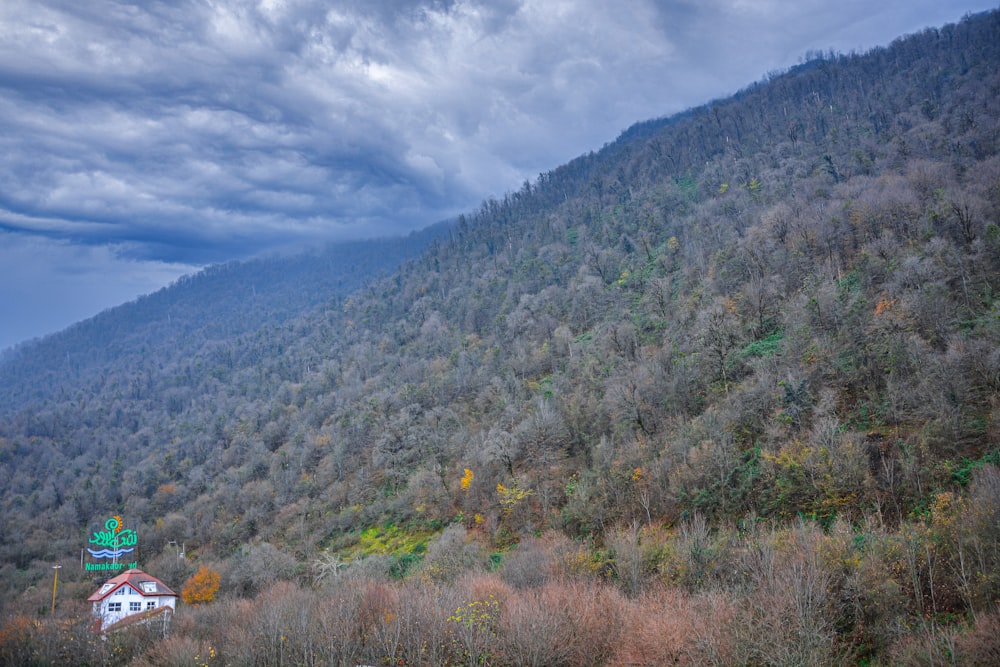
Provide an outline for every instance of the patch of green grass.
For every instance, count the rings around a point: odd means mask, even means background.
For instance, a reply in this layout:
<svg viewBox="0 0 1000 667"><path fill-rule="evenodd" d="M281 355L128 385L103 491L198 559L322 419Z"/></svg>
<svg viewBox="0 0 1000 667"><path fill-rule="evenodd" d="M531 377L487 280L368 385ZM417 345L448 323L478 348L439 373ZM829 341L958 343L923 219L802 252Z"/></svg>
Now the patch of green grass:
<svg viewBox="0 0 1000 667"><path fill-rule="evenodd" d="M743 357L748 358L760 357L764 358L772 356L780 350L784 332L779 330L758 341L753 341L743 349L742 353Z"/></svg>
<svg viewBox="0 0 1000 667"><path fill-rule="evenodd" d="M419 556L426 551L428 541L434 534L434 530L410 530L402 528L394 524L370 526L360 533L356 543L344 550L343 555L350 560L376 555L387 555L398 559L404 556Z"/></svg>

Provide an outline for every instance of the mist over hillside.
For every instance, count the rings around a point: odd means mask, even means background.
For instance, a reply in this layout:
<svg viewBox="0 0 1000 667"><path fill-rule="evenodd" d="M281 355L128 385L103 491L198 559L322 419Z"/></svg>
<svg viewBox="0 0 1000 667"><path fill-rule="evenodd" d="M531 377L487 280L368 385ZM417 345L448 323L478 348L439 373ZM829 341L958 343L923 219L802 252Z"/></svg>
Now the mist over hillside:
<svg viewBox="0 0 1000 667"><path fill-rule="evenodd" d="M21 344L0 359L0 413L19 407L27 402L47 398L49 389L68 382L85 382L89 373L107 372L110 367L127 368L141 362L151 348L156 348L160 363L200 353L204 347L256 333L298 317L316 307L343 298L374 281L396 271L402 263L419 255L434 241L447 236L449 223L440 223L403 237L334 243L308 251L216 265L177 280L173 285L102 313L58 333ZM39 381L48 377L59 377L58 382Z"/></svg>
<svg viewBox="0 0 1000 667"><path fill-rule="evenodd" d="M218 267L15 352L0 367L0 614L11 619L44 606L51 563L63 563L65 617L84 616L92 581L76 563L82 543L104 516L118 513L138 527L142 566L179 589L203 565L221 573L219 599L178 613L181 632L169 646L215 647L229 664L279 664L275 646L303 664L627 664L879 664L933 662L950 651L968 664L989 664L1000 625L1000 489L997 399L1000 377L1000 141L1000 12L913 35L866 54L825 57L678 116L638 123L614 141L460 217L453 227L403 241L355 244L343 261L321 254ZM397 271L369 284L363 279L408 259ZM555 651L571 628L578 650ZM180 561L171 543L185 543L188 557Z"/></svg>

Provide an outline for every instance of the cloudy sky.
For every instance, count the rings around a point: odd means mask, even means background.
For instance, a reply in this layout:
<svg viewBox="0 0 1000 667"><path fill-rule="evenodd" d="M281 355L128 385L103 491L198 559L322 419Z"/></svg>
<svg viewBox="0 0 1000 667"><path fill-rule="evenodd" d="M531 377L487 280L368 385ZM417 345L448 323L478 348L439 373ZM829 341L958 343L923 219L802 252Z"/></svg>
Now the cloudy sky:
<svg viewBox="0 0 1000 667"><path fill-rule="evenodd" d="M996 0L474 0L407 2L400 0L1 0L0 5L0 348L53 331L160 287L207 264L319 241L401 233L473 209L487 196L502 194L588 150L599 148L636 121L667 115L733 92L775 70L797 64L808 49L863 50L926 27L957 21L966 13L996 8Z"/></svg>

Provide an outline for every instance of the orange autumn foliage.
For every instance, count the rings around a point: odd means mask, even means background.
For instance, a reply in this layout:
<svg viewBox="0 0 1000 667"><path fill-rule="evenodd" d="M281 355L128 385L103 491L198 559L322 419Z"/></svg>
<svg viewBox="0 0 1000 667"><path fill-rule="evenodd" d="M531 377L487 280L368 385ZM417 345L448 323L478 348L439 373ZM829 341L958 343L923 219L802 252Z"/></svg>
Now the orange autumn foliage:
<svg viewBox="0 0 1000 667"><path fill-rule="evenodd" d="M211 602L220 588L220 574L203 564L197 572L188 579L183 586L181 593L183 601L188 604L197 604Z"/></svg>

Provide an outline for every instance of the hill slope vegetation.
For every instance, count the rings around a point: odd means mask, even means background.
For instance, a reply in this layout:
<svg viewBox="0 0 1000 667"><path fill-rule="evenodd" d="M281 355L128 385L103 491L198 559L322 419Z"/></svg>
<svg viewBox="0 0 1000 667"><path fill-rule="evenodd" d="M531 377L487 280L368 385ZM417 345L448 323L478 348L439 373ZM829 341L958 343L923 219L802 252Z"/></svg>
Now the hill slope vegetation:
<svg viewBox="0 0 1000 667"><path fill-rule="evenodd" d="M598 152L581 157L460 219L446 238L394 274L346 298L178 350L176 340L136 339L141 358L109 353L87 374L23 365L0 423L0 585L7 615L45 603L31 588L57 559L69 565L100 517L120 513L138 526L144 563L177 589L203 563L222 571L224 601L186 612L217 631L183 630L172 646L220 647L227 661L278 665L277 645L301 662L571 664L637 663L799 664L960 659L986 665L996 656L1000 581L1000 485L996 398L1000 379L1000 190L1000 12L904 38L870 53L821 59L679 116L640 123ZM69 360L95 343L69 330L60 341ZM580 649L549 655L569 631ZM244 638L266 609L275 623ZM70 590L85 591L92 582L70 572ZM187 544L189 559L178 561L170 541ZM33 377L46 387L24 399ZM352 640L322 644L333 633Z"/></svg>

